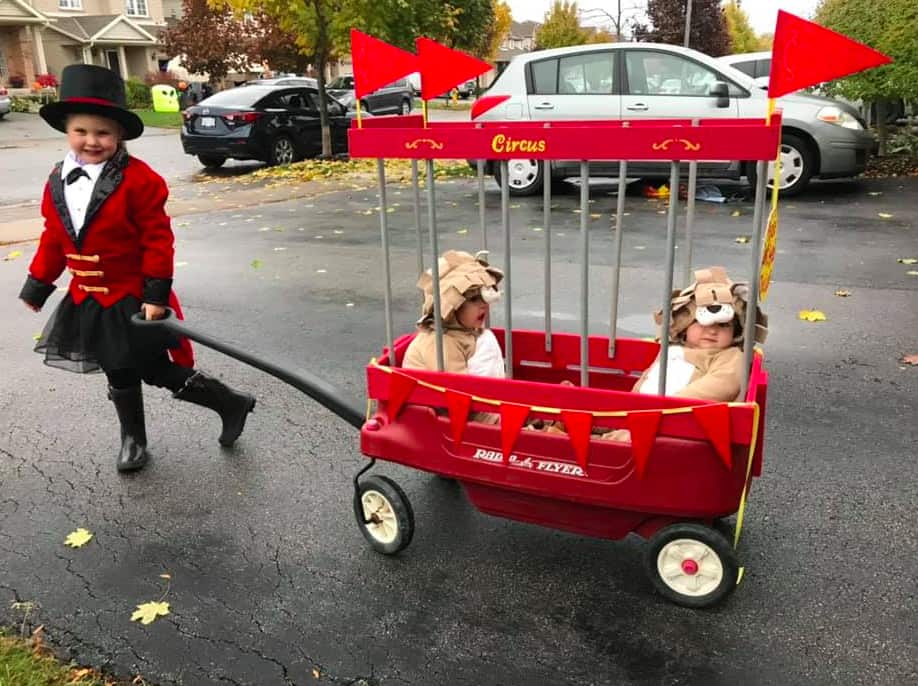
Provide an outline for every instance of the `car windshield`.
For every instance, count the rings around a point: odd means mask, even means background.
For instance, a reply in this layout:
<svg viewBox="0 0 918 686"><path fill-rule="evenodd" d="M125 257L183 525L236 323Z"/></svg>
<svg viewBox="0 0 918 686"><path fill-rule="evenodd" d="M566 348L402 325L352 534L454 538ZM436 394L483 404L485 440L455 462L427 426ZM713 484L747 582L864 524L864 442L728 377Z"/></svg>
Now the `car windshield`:
<svg viewBox="0 0 918 686"><path fill-rule="evenodd" d="M354 78L351 76L340 76L335 79L329 84L329 88L338 89L354 89Z"/></svg>
<svg viewBox="0 0 918 686"><path fill-rule="evenodd" d="M205 105L239 107L251 107L263 97L268 94L277 90L268 86L254 85L241 87L234 88L219 92L202 101L198 104L203 106Z"/></svg>

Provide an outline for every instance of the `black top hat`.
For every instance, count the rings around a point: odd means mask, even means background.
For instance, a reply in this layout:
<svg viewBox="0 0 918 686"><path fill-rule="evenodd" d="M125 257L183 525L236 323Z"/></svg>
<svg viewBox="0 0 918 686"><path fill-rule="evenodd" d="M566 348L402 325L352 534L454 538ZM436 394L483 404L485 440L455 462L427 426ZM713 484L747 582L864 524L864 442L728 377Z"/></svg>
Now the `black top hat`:
<svg viewBox="0 0 918 686"><path fill-rule="evenodd" d="M116 121L122 125L125 131L125 140L135 139L142 134L144 127L142 120L133 112L127 109L124 83L118 74L104 67L84 64L73 64L64 68L61 78L60 101L47 104L40 109L39 114L47 123L57 130L66 132L66 115L80 113L102 116Z"/></svg>

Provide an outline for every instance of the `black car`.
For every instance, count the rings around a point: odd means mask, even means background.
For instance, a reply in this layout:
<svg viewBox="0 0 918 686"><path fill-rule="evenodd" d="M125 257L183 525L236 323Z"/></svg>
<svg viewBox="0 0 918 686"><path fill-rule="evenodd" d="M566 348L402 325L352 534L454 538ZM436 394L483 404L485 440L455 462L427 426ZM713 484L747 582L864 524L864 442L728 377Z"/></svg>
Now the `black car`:
<svg viewBox="0 0 918 686"><path fill-rule="evenodd" d="M393 113L398 114L410 114L412 107L413 91L407 79L400 79L365 96L360 100L363 111L373 114ZM354 108L354 76L339 76L327 85L328 92L350 108Z"/></svg>
<svg viewBox="0 0 918 686"><path fill-rule="evenodd" d="M320 154L322 149L318 91L314 88L251 85L222 91L185 110L181 138L184 152L196 156L205 167L218 168L228 159L264 161L272 165L289 163ZM347 133L352 117L341 103L330 97L328 107L333 153L347 152Z"/></svg>

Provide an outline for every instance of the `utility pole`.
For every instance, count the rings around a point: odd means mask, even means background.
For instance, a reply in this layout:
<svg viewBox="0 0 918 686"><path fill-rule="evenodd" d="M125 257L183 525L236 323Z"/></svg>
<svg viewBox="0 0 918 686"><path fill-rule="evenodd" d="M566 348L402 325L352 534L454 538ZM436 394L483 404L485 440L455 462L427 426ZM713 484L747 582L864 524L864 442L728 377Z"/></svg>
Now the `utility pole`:
<svg viewBox="0 0 918 686"><path fill-rule="evenodd" d="M688 48L690 43L691 20L693 0L686 0L686 15L684 37L684 47Z"/></svg>

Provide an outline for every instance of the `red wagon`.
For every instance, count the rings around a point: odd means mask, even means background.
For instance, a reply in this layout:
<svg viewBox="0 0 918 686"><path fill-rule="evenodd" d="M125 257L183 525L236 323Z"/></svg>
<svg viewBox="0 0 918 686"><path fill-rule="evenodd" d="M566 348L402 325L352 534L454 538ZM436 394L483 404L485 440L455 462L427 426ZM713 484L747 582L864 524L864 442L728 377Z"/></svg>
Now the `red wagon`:
<svg viewBox="0 0 918 686"><path fill-rule="evenodd" d="M742 578L735 551L751 479L761 473L768 378L761 352L746 346L747 378L742 402L716 403L661 395L644 395L629 392L636 380L658 355L662 343L615 337L625 179L628 159L668 160L672 164L671 188L678 188L680 162L689 164L688 217L690 237L697 160L736 159L760 160L755 210L750 304L757 302L764 213L764 161L774 157L780 133L780 114L770 122L743 120L611 122L576 122L424 125L420 117L377 118L349 131L351 155L380 159L380 219L386 269L387 347L367 368L368 398L376 403L361 430L361 451L373 460L355 478L355 513L367 540L379 553L394 554L410 543L415 525L409 500L397 483L383 476L362 476L378 458L458 480L477 509L490 514L595 537L618 539L633 531L649 540L644 566L657 590L676 603L696 607L709 605L728 595ZM391 325L385 181L381 158L425 159L430 180L433 158L498 159L503 165L522 152L535 159L584 159L581 168L581 333L551 332L550 282L546 284L546 331L512 329L512 296L507 285L505 329L494 329L507 362L507 379L501 379L401 368L401 361L414 334L393 338ZM620 159L621 165L610 336L588 335L586 316L589 252L588 159ZM665 279L661 289L667 304L673 281L677 198L674 193L669 209ZM504 168L501 206L504 232L503 270L510 282L511 254L507 178ZM522 426L526 420L563 418L571 436L530 430ZM630 428L633 444L590 439L591 428ZM438 256L434 183L427 183L431 255ZM550 279L550 174L545 174L546 279ZM469 412L501 413L500 426L468 421ZM482 244L486 247L483 182L479 167L479 201L482 206ZM726 532L722 519L738 513L735 531ZM420 224L418 220L419 269L423 266Z"/></svg>

